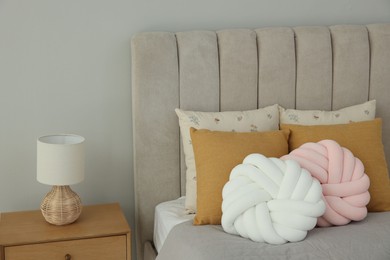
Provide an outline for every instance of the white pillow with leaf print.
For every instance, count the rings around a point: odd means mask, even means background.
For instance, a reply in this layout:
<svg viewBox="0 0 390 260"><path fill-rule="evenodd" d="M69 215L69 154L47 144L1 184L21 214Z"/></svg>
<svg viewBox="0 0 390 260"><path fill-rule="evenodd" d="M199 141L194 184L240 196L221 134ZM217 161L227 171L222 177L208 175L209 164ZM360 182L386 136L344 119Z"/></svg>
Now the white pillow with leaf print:
<svg viewBox="0 0 390 260"><path fill-rule="evenodd" d="M216 131L225 131L248 132L279 130L279 116L278 105L277 104L260 109L245 111L208 112L185 111L180 109L174 109L179 119L179 122L183 145L186 167L186 195L185 206L188 213L195 213L196 211L197 185L196 180L196 169L193 149L190 136L190 128L193 127L197 129L206 129Z"/></svg>
<svg viewBox="0 0 390 260"><path fill-rule="evenodd" d="M306 110L286 109L280 106L279 105L280 119L280 123L284 124L317 125L344 124L354 122L373 120L375 118L376 108L376 100L371 100L361 104L343 108L338 110L333 111L311 110Z"/></svg>

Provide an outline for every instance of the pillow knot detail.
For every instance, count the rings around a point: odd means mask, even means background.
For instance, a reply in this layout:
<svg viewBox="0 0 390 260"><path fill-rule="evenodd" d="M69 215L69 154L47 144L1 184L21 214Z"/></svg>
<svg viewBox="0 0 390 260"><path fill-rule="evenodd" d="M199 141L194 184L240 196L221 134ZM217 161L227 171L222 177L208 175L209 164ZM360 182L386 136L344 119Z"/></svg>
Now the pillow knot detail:
<svg viewBox="0 0 390 260"><path fill-rule="evenodd" d="M351 151L346 148L342 147L336 142L332 140L323 140L317 143L307 142L280 159L286 160L295 160L299 163L301 167L309 171L311 175L319 180L322 186L323 194L326 205L326 210L324 215L318 219L317 226L345 225L352 221L359 221L363 219L367 216L367 210L366 206L371 198L368 190L370 183L368 176L365 174L363 164L360 159L356 158Z"/></svg>
<svg viewBox="0 0 390 260"><path fill-rule="evenodd" d="M260 154L250 154L244 160L242 164L236 166L231 172L229 180L225 185L222 192L223 201L222 206L222 227L228 233L241 236L257 242L266 242L272 244L283 244L287 242L295 242L303 240L306 236L308 231L315 227L317 220L325 211L325 204L322 198L322 191L320 182L312 177L308 171L300 167L298 163L292 160L283 161L276 158L268 158Z"/></svg>

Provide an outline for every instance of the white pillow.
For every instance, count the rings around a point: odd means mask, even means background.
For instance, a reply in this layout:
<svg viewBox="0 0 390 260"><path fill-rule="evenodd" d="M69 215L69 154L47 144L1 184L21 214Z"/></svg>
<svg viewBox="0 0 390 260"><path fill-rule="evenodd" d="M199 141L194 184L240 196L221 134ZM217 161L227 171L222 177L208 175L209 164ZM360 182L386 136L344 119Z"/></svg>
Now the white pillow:
<svg viewBox="0 0 390 260"><path fill-rule="evenodd" d="M261 109L246 111L209 112L204 112L186 111L179 109L175 109L176 114L178 115L182 139L186 166L186 197L185 206L188 213L195 213L196 211L197 185L196 180L196 170L193 150L189 130L191 126L197 129L207 129L217 131L225 131L248 132L279 130L279 116L278 105L276 104Z"/></svg>
<svg viewBox="0 0 390 260"><path fill-rule="evenodd" d="M339 110L333 111L310 110L306 110L286 109L280 106L279 105L280 119L280 123L284 124L317 125L342 124L353 122L366 121L375 119L376 105L376 100L371 100L364 103L344 108Z"/></svg>

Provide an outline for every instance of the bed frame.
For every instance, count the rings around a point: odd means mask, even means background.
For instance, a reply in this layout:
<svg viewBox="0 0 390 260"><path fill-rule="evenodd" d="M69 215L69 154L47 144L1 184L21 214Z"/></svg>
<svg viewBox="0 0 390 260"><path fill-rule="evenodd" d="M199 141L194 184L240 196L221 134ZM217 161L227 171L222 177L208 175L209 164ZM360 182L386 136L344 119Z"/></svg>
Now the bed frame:
<svg viewBox="0 0 390 260"><path fill-rule="evenodd" d="M254 30L244 29L213 31L194 31L174 33L168 32L146 32L135 35L132 40L132 69L134 145L134 169L136 205L136 238L138 259L142 259L145 245L145 259L154 254L152 248L154 209L157 204L164 201L175 199L185 194L185 165L181 147L178 121L174 109L178 107L188 110L209 111L244 110L254 109L277 103L287 108L333 110L367 101L373 99L377 99L377 116L383 118L383 139L388 165L390 161L390 24L375 24L366 26L356 25L339 25L328 27L285 27L263 28Z"/></svg>

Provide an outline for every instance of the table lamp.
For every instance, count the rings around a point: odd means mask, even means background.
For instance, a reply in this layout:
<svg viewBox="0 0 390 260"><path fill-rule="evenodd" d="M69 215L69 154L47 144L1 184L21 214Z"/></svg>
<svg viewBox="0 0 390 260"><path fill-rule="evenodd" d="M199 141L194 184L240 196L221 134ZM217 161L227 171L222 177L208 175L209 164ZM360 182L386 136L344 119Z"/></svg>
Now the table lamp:
<svg viewBox="0 0 390 260"><path fill-rule="evenodd" d="M49 135L38 138L37 143L37 178L38 182L50 185L54 185L52 189L43 200L41 204L41 210L43 215L47 222L56 225L64 225L72 223L81 215L82 206L80 198L75 192L70 189L69 185L75 184L84 180L84 144L85 138L77 135L63 134L57 135Z"/></svg>

